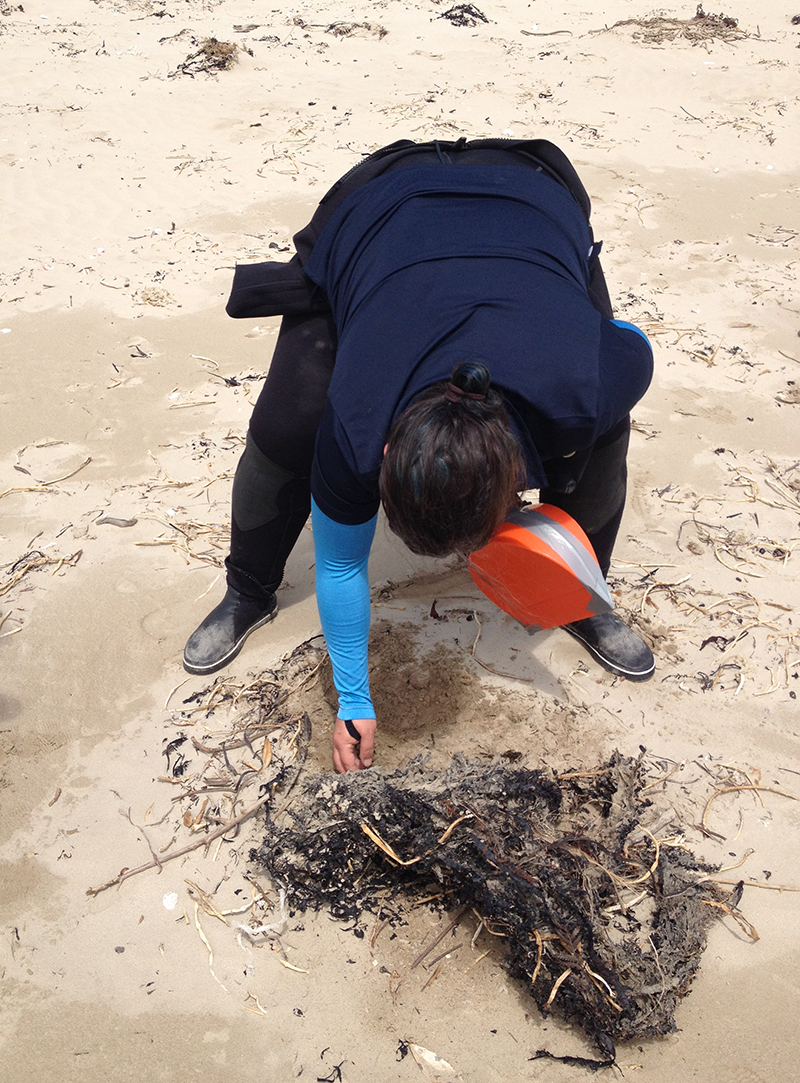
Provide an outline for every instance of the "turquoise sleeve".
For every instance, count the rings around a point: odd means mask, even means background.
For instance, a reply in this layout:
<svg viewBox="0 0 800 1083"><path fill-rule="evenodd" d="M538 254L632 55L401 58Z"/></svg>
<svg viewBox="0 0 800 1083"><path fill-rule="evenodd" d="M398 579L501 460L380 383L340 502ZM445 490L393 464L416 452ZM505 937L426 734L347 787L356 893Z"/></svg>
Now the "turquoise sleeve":
<svg viewBox="0 0 800 1083"><path fill-rule="evenodd" d="M312 499L312 519L316 564L316 591L318 608L323 632L332 664L334 681L339 695L339 717L345 720L376 717L369 690L368 659L368 642L370 622L370 589L368 575L368 560L377 520L377 514L366 523L355 525L340 524L328 517Z"/></svg>

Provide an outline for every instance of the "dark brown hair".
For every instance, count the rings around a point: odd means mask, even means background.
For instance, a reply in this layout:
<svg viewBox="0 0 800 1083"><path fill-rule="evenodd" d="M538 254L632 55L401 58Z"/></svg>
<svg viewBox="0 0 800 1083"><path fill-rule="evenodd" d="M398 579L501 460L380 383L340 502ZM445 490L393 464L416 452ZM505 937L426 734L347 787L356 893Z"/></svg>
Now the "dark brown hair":
<svg viewBox="0 0 800 1083"><path fill-rule="evenodd" d="M490 386L490 373L483 364L467 361L455 367L451 379L428 388L404 410L391 430L380 476L381 497L390 528L417 554L435 556L472 552L484 546L518 500L517 493L524 485L524 465L520 446L509 425L501 394Z"/></svg>

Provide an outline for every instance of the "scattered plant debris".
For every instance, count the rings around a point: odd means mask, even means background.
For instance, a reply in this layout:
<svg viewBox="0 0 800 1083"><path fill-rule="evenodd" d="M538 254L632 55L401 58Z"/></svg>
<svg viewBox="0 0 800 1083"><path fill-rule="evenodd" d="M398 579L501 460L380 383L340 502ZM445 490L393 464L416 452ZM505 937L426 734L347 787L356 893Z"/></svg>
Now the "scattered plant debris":
<svg viewBox="0 0 800 1083"><path fill-rule="evenodd" d="M156 307L166 307L174 302L174 297L166 290L162 288L154 286L149 286L141 290L138 294L137 299L140 304L147 304Z"/></svg>
<svg viewBox="0 0 800 1083"><path fill-rule="evenodd" d="M331 24L327 27L325 32L336 37L349 37L353 36L366 37L374 37L380 40L387 35L388 31L383 27L379 25L370 23L357 23L337 22Z"/></svg>
<svg viewBox="0 0 800 1083"><path fill-rule="evenodd" d="M309 641L301 644L272 669L245 683L224 676L186 697L172 722L180 731L162 747L166 773L158 778L175 789L168 812L151 826L155 829L167 821L168 842L158 846L148 838L149 827L134 825L147 841L153 859L135 867L124 866L116 876L98 887L90 887L86 893L93 896L133 876L151 870L224 837L235 839L242 824L263 808L277 804L279 793L283 801L297 780L307 753L312 728L307 713L287 702L296 693L309 687L327 658L327 651ZM205 723L201 738L190 735L199 715ZM167 696L166 708L184 681ZM182 846L173 846L180 837L191 839Z"/></svg>
<svg viewBox="0 0 800 1083"><path fill-rule="evenodd" d="M293 25L305 30L322 30L327 34L337 37L355 37L383 39L389 32L383 27L377 24L364 22L352 22L338 21L327 25L317 24L309 24L301 16L294 16L291 21Z"/></svg>

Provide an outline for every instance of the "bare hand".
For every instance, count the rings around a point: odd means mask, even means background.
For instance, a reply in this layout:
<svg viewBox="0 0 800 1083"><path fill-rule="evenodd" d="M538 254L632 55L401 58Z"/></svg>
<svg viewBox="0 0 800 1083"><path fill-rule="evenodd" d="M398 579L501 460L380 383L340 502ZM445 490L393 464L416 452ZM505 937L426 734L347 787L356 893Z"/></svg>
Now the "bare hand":
<svg viewBox="0 0 800 1083"><path fill-rule="evenodd" d="M343 719L337 718L333 734L333 758L335 769L342 774L352 770L360 770L372 766L376 723L376 719L354 719L351 724L361 736L357 739L350 735Z"/></svg>

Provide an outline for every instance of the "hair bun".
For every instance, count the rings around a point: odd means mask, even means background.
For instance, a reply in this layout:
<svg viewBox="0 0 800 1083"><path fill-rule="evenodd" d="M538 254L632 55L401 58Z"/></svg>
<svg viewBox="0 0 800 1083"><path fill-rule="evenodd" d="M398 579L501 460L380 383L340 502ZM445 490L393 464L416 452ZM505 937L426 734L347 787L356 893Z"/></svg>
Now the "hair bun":
<svg viewBox="0 0 800 1083"><path fill-rule="evenodd" d="M456 365L452 372L451 381L458 389L470 395L480 395L484 396L489 392L491 376L488 368L480 362L474 361L467 361Z"/></svg>

